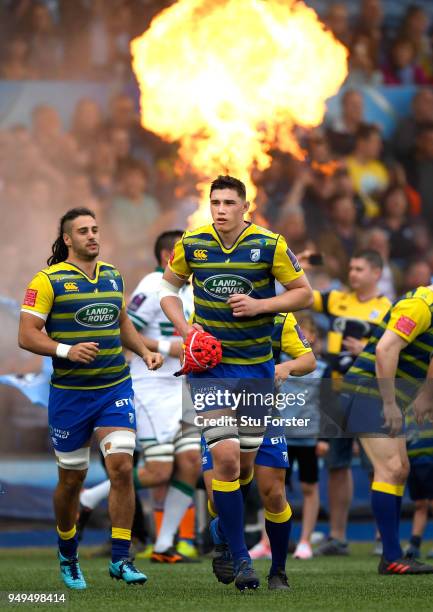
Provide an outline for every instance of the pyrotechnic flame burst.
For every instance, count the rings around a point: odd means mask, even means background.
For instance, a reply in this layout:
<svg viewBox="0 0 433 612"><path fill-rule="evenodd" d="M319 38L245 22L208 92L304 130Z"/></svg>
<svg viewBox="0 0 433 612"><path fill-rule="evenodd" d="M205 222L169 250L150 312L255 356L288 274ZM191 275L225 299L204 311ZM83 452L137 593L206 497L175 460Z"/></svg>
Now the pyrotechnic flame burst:
<svg viewBox="0 0 433 612"><path fill-rule="evenodd" d="M302 152L292 132L294 126L315 127L323 121L326 99L336 93L347 75L347 51L324 27L313 10L294 0L182 0L157 15L146 32L131 42L134 69L140 88L142 125L167 140L180 142L180 159L197 173L200 190L220 173L229 173L246 182L249 196L253 201L256 191L248 175L255 163L261 171L270 165L269 149L273 146L302 158ZM201 207L192 222L204 221L205 210ZM202 204L208 201L202 191Z"/></svg>

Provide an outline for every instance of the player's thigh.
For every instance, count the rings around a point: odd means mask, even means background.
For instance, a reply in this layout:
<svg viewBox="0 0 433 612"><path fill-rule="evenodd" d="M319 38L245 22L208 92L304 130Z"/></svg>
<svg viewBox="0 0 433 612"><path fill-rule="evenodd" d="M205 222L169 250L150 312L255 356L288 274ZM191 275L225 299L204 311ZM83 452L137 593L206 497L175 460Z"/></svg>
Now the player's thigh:
<svg viewBox="0 0 433 612"><path fill-rule="evenodd" d="M94 424L95 413L98 408L93 401L93 397L92 393L88 391L51 387L50 390L48 408L48 417L49 431L53 446L56 453L69 453L89 446Z"/></svg>

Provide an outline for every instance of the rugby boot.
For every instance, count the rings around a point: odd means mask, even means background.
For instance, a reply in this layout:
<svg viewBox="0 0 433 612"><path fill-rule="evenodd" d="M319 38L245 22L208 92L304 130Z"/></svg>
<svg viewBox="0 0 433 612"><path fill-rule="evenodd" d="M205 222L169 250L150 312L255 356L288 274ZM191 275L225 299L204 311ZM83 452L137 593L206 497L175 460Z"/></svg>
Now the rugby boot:
<svg viewBox="0 0 433 612"><path fill-rule="evenodd" d="M86 589L87 586L79 565L78 558L77 556L69 558L64 557L59 551L58 553L58 558L60 562L60 568L61 576L66 586L71 589L80 590Z"/></svg>
<svg viewBox="0 0 433 612"><path fill-rule="evenodd" d="M111 562L109 565L109 575L114 579L118 580L122 580L128 584L144 584L147 580L147 576L138 570L133 564L130 559L122 559L115 563Z"/></svg>

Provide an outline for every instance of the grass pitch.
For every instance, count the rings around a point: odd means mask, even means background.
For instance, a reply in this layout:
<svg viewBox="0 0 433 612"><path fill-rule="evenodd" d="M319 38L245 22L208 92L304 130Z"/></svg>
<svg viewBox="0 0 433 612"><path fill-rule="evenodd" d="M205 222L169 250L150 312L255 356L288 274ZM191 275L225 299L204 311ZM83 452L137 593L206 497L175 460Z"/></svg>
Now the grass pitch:
<svg viewBox="0 0 433 612"><path fill-rule="evenodd" d="M378 560L370 555L371 544L352 545L352 555L348 557L315 559L306 561L289 560L287 567L291 589L289 593L268 592L266 580L269 562L265 561L255 562L262 581L262 587L256 592L238 593L233 584L226 586L218 584L212 573L210 559L205 559L199 564L167 566L153 564L146 560L137 561L137 566L145 572L149 579L145 586L130 586L110 579L107 572L108 559L86 559L86 548L81 551L81 566L88 585L87 590L82 592L67 592L68 604L20 604L13 606L2 599L0 605L2 609L17 607L34 610L50 610L62 608L83 612L92 611L117 612L144 610L148 612L208 611L235 612L304 610L360 611L369 610L391 611L404 610L415 610L419 612L432 609L433 576L378 576L377 571ZM53 549L3 549L0 553L0 592L57 592L64 591Z"/></svg>

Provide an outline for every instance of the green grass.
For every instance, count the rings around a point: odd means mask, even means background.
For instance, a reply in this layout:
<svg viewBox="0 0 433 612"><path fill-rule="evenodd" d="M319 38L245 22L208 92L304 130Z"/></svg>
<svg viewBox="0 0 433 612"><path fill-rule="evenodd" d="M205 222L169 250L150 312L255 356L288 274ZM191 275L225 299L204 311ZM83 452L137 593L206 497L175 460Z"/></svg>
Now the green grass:
<svg viewBox="0 0 433 612"><path fill-rule="evenodd" d="M147 574L149 579L145 587L130 586L110 580L107 571L108 560L86 558L86 549L81 552L81 564L89 588L83 592L68 592L68 610L87 611L121 612L128 610L151 612L205 611L226 612L268 610L274 612L296 610L362 611L367 610L415 610L419 612L432 609L433 576L400 576L380 577L377 573L377 559L370 556L371 544L352 545L352 556L345 558L328 558L299 561L289 559L287 568L291 587L290 593L269 593L265 578L270 562L257 562L256 566L262 579L262 586L257 592L238 593L232 585L225 586L218 583L212 574L210 560L205 558L201 564L168 566L151 564L148 560L137 561L137 566ZM43 549L3 549L0 553L0 591L28 592L63 591L63 584L60 580L54 551ZM30 610L54 610L64 606L26 604L18 607ZM13 607L3 603L3 609Z"/></svg>

